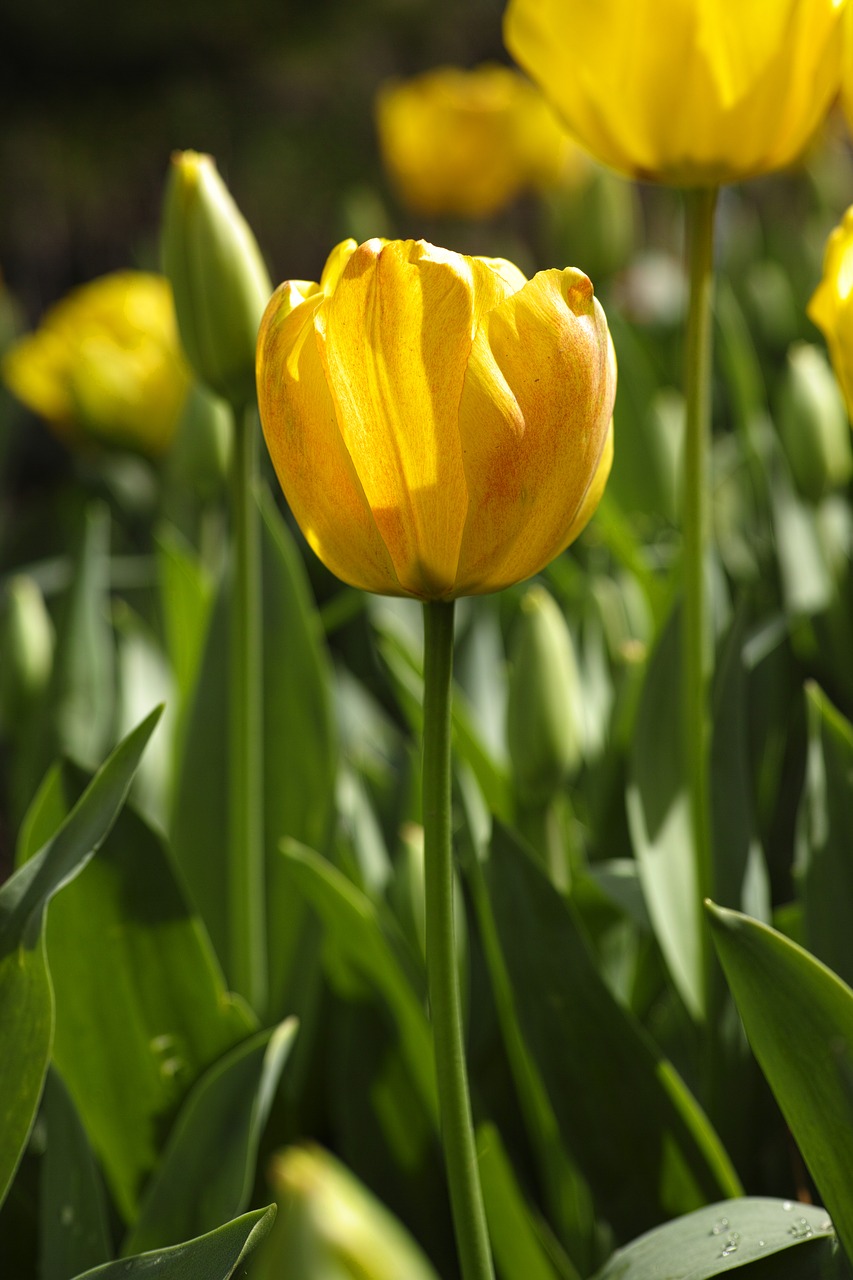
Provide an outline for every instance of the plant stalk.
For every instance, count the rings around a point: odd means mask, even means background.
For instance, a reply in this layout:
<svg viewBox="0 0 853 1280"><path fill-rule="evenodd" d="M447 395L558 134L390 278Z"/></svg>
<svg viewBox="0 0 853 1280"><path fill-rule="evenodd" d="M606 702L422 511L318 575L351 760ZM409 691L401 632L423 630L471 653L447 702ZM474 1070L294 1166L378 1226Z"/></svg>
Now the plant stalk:
<svg viewBox="0 0 853 1280"><path fill-rule="evenodd" d="M254 493L257 463L257 433L255 407L241 411L234 409L234 440L232 470L232 495L233 550L230 621L229 767L230 777L229 870L230 980L235 990L245 997L256 1013L264 1013L267 991L263 793L262 611L259 513Z"/></svg>
<svg viewBox="0 0 853 1280"><path fill-rule="evenodd" d="M707 607L705 572L710 533L710 463L712 371L713 243L717 187L691 189L686 192L687 230L686 247L689 288L689 307L686 336L685 389L686 413L682 507L683 539L684 624L683 631L685 736L690 798L691 824L696 861L697 923L701 947L705 1017L711 1016L715 982L713 957L702 903L714 893L714 877L710 793L710 730L709 695L713 664L712 620Z"/></svg>
<svg viewBox="0 0 853 1280"><path fill-rule="evenodd" d="M423 801L425 868L426 950L430 1012L433 1031L441 1131L455 1233L463 1280L495 1280L479 1175L466 1070L453 914L453 868L451 838L451 685L453 654L453 602L426 602L424 606L424 722Z"/></svg>

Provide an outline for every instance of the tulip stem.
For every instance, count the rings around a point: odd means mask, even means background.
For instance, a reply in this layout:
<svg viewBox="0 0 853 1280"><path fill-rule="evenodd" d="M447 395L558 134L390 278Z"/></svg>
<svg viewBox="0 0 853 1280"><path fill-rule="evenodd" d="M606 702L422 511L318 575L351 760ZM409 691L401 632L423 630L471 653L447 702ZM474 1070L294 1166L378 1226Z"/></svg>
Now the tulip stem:
<svg viewBox="0 0 853 1280"><path fill-rule="evenodd" d="M232 472L233 555L230 626L230 692L229 721L230 807L229 840L230 982L259 1014L265 1009L267 979L265 909L263 792L262 609L259 511L254 497L257 461L256 411L234 409L234 442Z"/></svg>
<svg viewBox="0 0 853 1280"><path fill-rule="evenodd" d="M686 408L683 497L683 539L684 624L683 633L685 731L694 855L696 860L697 920L701 951L705 1018L712 1014L714 979L713 958L703 905L705 899L714 895L714 879L710 795L710 722L708 701L713 664L713 639L708 611L705 572L710 530L710 471L714 220L718 189L710 187L687 191L687 263L689 279L689 308L686 336L685 398Z"/></svg>
<svg viewBox="0 0 853 1280"><path fill-rule="evenodd" d="M441 1131L455 1232L463 1280L493 1280L494 1274L479 1175L464 1052L461 1004L457 965L453 911L453 867L451 837L451 685L453 654L453 603L427 602L424 606L424 696L423 807L425 857L426 954L430 1011L433 1031Z"/></svg>

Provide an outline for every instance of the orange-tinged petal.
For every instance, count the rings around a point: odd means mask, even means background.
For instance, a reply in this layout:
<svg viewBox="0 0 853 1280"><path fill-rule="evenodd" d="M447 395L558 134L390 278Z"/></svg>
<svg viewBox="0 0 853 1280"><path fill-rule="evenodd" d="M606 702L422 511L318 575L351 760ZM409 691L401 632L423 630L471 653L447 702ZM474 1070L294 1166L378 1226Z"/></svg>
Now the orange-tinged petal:
<svg viewBox="0 0 853 1280"><path fill-rule="evenodd" d="M286 283L275 292L265 313L259 333L257 380L260 414L267 445L280 482L295 517L313 550L331 571L346 582L366 590L393 595L404 594L339 431L335 411L320 357L314 320L325 294L317 291L291 310L292 291Z"/></svg>
<svg viewBox="0 0 853 1280"><path fill-rule="evenodd" d="M473 289L469 259L421 242L368 242L351 255L332 293L317 310L317 328L339 428L403 589L425 598L441 598L453 589L468 501L456 415L472 339Z"/></svg>
<svg viewBox="0 0 853 1280"><path fill-rule="evenodd" d="M612 418L600 459L581 505L577 512L560 550L564 550L579 537L595 513L602 497L611 471L614 455L614 438L613 421Z"/></svg>
<svg viewBox="0 0 853 1280"><path fill-rule="evenodd" d="M615 387L615 369L606 321L586 276L574 269L542 271L516 293L487 313L477 332L460 405L460 427L470 502L455 591L459 594L492 591L535 574L565 546L601 459L611 421Z"/></svg>

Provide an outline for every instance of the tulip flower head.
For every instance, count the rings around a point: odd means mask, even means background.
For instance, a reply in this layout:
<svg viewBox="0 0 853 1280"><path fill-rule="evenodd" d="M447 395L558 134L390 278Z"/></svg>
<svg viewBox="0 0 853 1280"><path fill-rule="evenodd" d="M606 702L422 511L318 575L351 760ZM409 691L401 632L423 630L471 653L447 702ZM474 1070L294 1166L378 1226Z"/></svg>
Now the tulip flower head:
<svg viewBox="0 0 853 1280"><path fill-rule="evenodd" d="M808 315L823 333L827 343L834 371L843 393L849 418L853 421L853 205L845 214L841 223L831 232L826 245L823 268L823 276L808 305Z"/></svg>
<svg viewBox="0 0 853 1280"><path fill-rule="evenodd" d="M382 157L391 179L405 205L417 213L478 218L494 215L527 189L548 189L587 167L582 152L573 145L548 103L531 83L511 69L497 65L485 65L470 71L445 66L405 81L390 82L381 88L376 99L376 117Z"/></svg>
<svg viewBox="0 0 853 1280"><path fill-rule="evenodd" d="M460 255L420 241L375 241L341 243L329 257L320 284L289 280L275 291L260 326L257 363L258 395L264 433L282 488L308 541L328 568L347 583L375 592L436 601L495 591L537 573L578 535L598 503L611 464L615 361L606 320L587 277L576 269L542 271L528 281L510 262Z"/></svg>
<svg viewBox="0 0 853 1280"><path fill-rule="evenodd" d="M503 29L508 49L548 97L574 135L597 159L626 175L688 186L718 185L787 167L800 155L821 122L839 87L841 71L841 19L846 0L741 0L737 3L703 0L509 0Z"/></svg>
<svg viewBox="0 0 853 1280"><path fill-rule="evenodd" d="M160 455L170 446L185 405L191 379L179 342L170 285L163 276L129 271L108 275L76 289L46 313L38 330L14 343L3 358L2 373L7 386L26 405L44 418L57 434L68 443L83 444L87 438L135 449L150 455Z"/></svg>

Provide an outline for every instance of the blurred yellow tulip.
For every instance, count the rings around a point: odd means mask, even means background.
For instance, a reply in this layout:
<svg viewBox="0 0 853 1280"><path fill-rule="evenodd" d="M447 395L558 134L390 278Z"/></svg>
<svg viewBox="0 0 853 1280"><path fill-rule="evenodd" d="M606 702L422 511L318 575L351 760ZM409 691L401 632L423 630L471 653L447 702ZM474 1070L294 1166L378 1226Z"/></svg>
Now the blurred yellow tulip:
<svg viewBox="0 0 853 1280"><path fill-rule="evenodd" d="M529 281L508 261L465 256L418 241L344 241L330 254L320 284L289 280L274 293L260 327L257 369L261 420L276 471L296 519L319 558L342 580L369 591L433 600L495 591L537 573L575 538L594 511L610 467L616 368L607 322L587 277L576 269L542 271Z"/></svg>
<svg viewBox="0 0 853 1280"><path fill-rule="evenodd" d="M279 1216L251 1271L256 1280L437 1280L437 1275L418 1245L401 1224L357 1178L327 1152L314 1144L291 1147L273 1157L268 1176L279 1206Z"/></svg>
<svg viewBox="0 0 853 1280"><path fill-rule="evenodd" d="M737 3L693 0L510 0L504 19L505 40L511 53L546 94L574 135L597 159L628 176L696 187L731 182L785 167L798 157L821 122L841 83L841 15L847 0L741 0Z"/></svg>
<svg viewBox="0 0 853 1280"><path fill-rule="evenodd" d="M389 82L380 89L376 101L376 116L382 159L403 202L415 212L431 215L454 215L473 218L487 217L499 211L526 189L545 189L586 170L587 163L537 89L517 73L500 65L484 65L472 71L444 66L406 81Z"/></svg>
<svg viewBox="0 0 853 1280"><path fill-rule="evenodd" d="M129 271L108 275L76 289L47 311L37 331L14 342L2 360L2 374L8 388L27 406L46 419L60 437L72 444L81 444L88 438L157 456L169 448L182 413L191 381L189 370L179 344L171 291L165 277Z"/></svg>
<svg viewBox="0 0 853 1280"><path fill-rule="evenodd" d="M841 223L831 232L826 245L823 268L823 276L808 305L807 311L810 318L824 334L835 374L843 392L849 418L853 421L853 205L845 213Z"/></svg>

